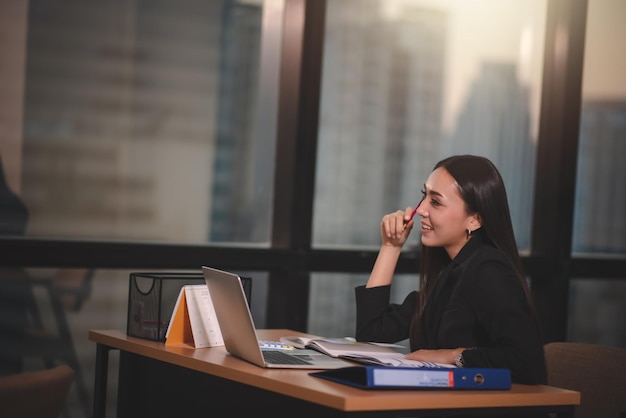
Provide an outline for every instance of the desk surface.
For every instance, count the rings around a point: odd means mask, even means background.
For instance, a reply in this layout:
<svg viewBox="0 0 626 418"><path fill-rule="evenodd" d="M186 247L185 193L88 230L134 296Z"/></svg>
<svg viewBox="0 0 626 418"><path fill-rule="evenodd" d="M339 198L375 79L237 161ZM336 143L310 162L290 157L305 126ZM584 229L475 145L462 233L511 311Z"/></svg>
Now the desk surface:
<svg viewBox="0 0 626 418"><path fill-rule="evenodd" d="M579 392L542 385L531 385L513 384L511 390L502 391L406 390L381 390L367 391L309 376L309 370L292 370L264 369L229 355L223 347L203 348L199 349L167 346L163 343L127 336L123 331L100 331L94 330L89 332L89 340L108 347L125 351L252 386L348 412L417 409L433 409L536 406L577 405L581 402ZM258 337L263 340L278 340L281 336L299 334L290 330L258 330Z"/></svg>

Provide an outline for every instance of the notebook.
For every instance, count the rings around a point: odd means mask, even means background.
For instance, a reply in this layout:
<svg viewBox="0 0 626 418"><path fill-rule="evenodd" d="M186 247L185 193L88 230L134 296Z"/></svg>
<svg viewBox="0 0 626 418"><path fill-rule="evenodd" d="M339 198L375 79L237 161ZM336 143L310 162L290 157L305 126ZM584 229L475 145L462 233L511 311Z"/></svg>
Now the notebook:
<svg viewBox="0 0 626 418"><path fill-rule="evenodd" d="M204 266L202 269L223 338L225 349L232 355L264 368L324 369L332 369L347 366L351 364L342 360L328 356L312 349L296 349L290 350L266 348L262 349L260 345L256 330L239 275Z"/></svg>

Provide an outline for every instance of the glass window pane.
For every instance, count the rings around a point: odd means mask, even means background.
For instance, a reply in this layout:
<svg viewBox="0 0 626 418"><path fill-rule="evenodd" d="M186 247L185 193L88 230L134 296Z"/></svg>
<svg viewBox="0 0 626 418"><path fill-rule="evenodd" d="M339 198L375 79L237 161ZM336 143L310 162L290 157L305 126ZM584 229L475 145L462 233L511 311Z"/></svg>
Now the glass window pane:
<svg viewBox="0 0 626 418"><path fill-rule="evenodd" d="M626 347L626 306L624 302L626 298L626 277L611 280L594 278L577 279L570 281L568 324L568 340L621 347Z"/></svg>
<svg viewBox="0 0 626 418"><path fill-rule="evenodd" d="M415 205L420 197L419 191L435 163L445 156L464 153L481 154L491 159L500 169L507 187L513 220L520 249L529 249L535 146L537 134L546 11L546 0L507 2L496 0L402 1L348 0L327 3L314 214L313 245L317 247L338 246L377 246L379 242L378 222L385 213Z"/></svg>
<svg viewBox="0 0 626 418"><path fill-rule="evenodd" d="M626 31L622 17L626 15L626 2L619 0L589 1L584 57L582 103L579 143L572 251L576 253L597 253L626 255L626 222L623 217L626 212L626 167L623 162L626 151L626 45L623 41L626 37Z"/></svg>
<svg viewBox="0 0 626 418"><path fill-rule="evenodd" d="M22 176L22 196L30 215L26 232L28 236L136 240L193 243L218 242L268 244L272 195L274 135L266 135L257 125L258 111L273 112L273 103L259 104L264 99L258 85L263 13L262 2L201 0L190 2L123 1L89 2L74 0L47 1L32 0L28 13ZM276 120L266 114L264 120Z"/></svg>
<svg viewBox="0 0 626 418"><path fill-rule="evenodd" d="M367 284L368 274L345 274L311 273L310 298L308 317L307 332L317 335L331 337L351 337L355 336L356 314L355 287ZM401 303L410 292L418 288L418 280L416 275L398 274L394 278L391 296L391 303Z"/></svg>

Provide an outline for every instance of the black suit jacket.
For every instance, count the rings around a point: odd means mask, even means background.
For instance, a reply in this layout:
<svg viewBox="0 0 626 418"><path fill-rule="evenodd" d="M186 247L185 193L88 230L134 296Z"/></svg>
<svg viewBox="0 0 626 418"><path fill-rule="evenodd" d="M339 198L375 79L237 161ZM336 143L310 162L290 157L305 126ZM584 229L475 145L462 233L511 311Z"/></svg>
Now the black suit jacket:
<svg viewBox="0 0 626 418"><path fill-rule="evenodd" d="M414 350L421 348L429 349L471 347L476 349L465 351L463 355L466 367L493 367L510 369L513 381L530 384L546 383L546 371L541 337L521 284L513 268L499 250L487 243L477 234L442 271L426 304L424 315L420 324L425 343L423 347L410 347ZM409 294L401 304L390 304L390 286L370 288L360 286L355 289L357 310L357 321L356 338L361 341L396 342L408 338L411 319L418 300L416 291Z"/></svg>

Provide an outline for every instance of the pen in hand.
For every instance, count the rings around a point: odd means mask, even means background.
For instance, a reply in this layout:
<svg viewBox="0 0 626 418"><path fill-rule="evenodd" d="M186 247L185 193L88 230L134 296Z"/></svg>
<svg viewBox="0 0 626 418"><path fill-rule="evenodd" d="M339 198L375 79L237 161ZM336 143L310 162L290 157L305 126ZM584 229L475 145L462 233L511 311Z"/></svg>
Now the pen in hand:
<svg viewBox="0 0 626 418"><path fill-rule="evenodd" d="M404 232L408 223L413 219L415 215L423 200L423 198L416 206L412 212L411 212L409 220L406 220L402 223L404 223L402 230L402 232Z"/></svg>

